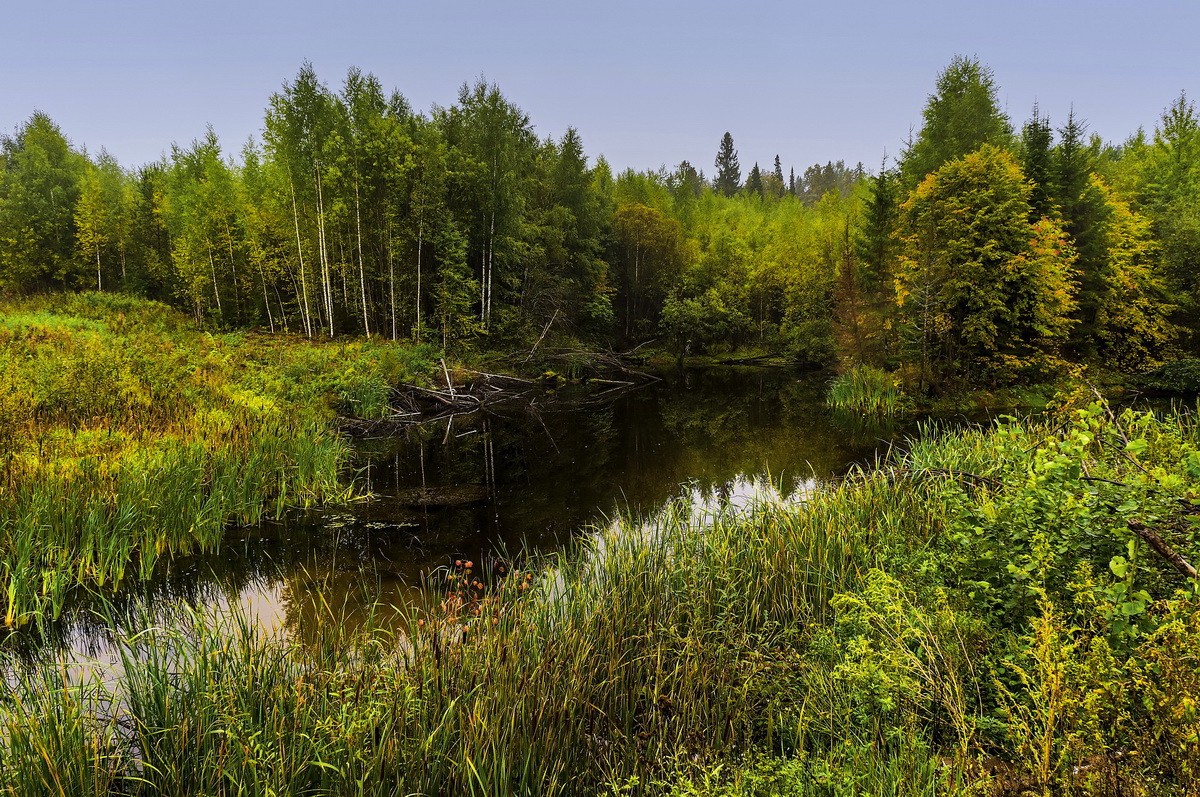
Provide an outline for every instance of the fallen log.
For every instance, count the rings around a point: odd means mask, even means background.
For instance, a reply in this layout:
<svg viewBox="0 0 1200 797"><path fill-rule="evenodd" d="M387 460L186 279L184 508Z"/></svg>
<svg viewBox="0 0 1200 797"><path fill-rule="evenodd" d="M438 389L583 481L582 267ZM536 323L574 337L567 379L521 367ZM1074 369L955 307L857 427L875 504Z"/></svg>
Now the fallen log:
<svg viewBox="0 0 1200 797"><path fill-rule="evenodd" d="M1152 528L1146 525L1137 519L1132 518L1127 521L1127 527L1144 540L1179 572L1187 577L1195 579L1200 577L1196 569L1173 548Z"/></svg>

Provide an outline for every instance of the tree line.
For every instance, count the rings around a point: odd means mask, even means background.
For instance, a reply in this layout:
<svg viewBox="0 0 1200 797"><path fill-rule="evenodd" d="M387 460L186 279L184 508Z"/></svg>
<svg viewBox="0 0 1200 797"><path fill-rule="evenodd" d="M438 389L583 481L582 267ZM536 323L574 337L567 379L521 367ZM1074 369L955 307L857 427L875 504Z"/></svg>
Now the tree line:
<svg viewBox="0 0 1200 797"><path fill-rule="evenodd" d="M918 130L896 161L873 172L837 161L785 173L781 159L743 174L731 134L720 139L711 180L686 160L671 170L614 173L602 156L590 162L577 131L539 140L529 117L490 83L464 84L454 104L422 112L356 68L332 91L307 64L268 101L263 136L231 155L213 132L135 169L77 150L48 116L38 112L0 142L0 292L13 293L90 288L138 293L174 303L209 325L299 332L312 337L356 334L431 341L449 347L517 345L547 334L603 346L656 338L679 351L776 350L821 363L839 358L901 370L911 382L927 385L1042 378L1073 362L1095 361L1134 371L1191 347L1200 314L1200 136L1194 105L1181 94L1149 134L1139 131L1119 145L1104 143L1073 111L1057 128L1036 109L1018 132L998 106L995 76L976 59L956 57L937 79Z"/></svg>

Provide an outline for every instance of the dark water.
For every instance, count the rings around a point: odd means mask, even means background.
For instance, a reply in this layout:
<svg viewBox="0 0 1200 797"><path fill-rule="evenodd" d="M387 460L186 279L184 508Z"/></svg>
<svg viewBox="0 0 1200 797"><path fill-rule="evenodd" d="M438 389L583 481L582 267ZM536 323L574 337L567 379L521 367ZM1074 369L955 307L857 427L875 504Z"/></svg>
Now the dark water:
<svg viewBox="0 0 1200 797"><path fill-rule="evenodd" d="M183 601L197 605L242 602L266 624L305 638L311 630L313 598L353 615L360 605L377 598L397 604L420 598L422 576L459 558L483 562L525 551L545 552L559 549L616 513L647 514L679 495L708 500L743 500L761 491L791 498L859 463L871 463L892 440L914 428L878 427L833 412L824 405L825 377L776 369L722 368L665 374L662 382L608 396L558 394L541 397L534 406L514 404L419 427L389 438L357 440L355 470L348 475L370 498L332 512L302 513L253 528L233 529L219 553L178 559L160 578L119 597L130 605ZM62 641L79 651L111 623L77 612L62 626Z"/></svg>

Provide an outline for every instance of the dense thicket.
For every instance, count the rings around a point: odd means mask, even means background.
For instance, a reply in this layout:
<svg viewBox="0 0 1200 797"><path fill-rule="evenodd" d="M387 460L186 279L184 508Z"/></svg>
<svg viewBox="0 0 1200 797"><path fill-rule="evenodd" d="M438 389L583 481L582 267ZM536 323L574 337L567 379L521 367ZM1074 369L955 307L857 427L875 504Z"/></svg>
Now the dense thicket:
<svg viewBox="0 0 1200 797"><path fill-rule="evenodd" d="M606 346L657 338L680 351L773 350L816 361L841 359L901 370L910 384L937 385L950 379L978 384L1044 377L1068 362L1098 361L1130 371L1149 367L1190 342L1200 318L1200 134L1194 105L1183 94L1166 110L1150 136L1140 131L1120 146L1105 145L1073 111L1057 132L1037 107L1018 135L999 106L994 76L975 59L956 57L938 78L917 133L895 166L872 175L838 161L785 172L781 160L743 175L731 133L720 139L712 182L685 160L674 170L614 174L602 156L591 162L573 128L558 139L539 139L528 116L486 81L463 86L455 103L420 114L398 93L387 94L375 77L353 69L335 92L307 65L269 101L262 138L231 157L213 131L153 163L127 170L102 150L95 158L73 147L52 120L38 112L0 143L0 292L12 293L83 288L132 292L173 303L210 325L298 331L312 337L350 333L431 341L446 346L511 346L548 334Z"/></svg>

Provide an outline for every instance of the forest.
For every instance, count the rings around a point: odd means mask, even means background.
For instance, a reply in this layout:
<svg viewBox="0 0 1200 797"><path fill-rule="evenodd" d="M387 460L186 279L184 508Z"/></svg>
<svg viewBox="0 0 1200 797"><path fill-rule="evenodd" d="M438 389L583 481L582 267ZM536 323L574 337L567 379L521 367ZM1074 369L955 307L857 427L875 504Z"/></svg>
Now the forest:
<svg viewBox="0 0 1200 797"><path fill-rule="evenodd" d="M865 364L900 372L906 384L921 391L958 381L969 388L1017 381L1054 381L1072 364L1090 363L1136 373L1190 348L1200 316L1194 264L1200 253L1200 126L1194 104L1182 93L1152 126L1109 144L1074 111L1056 124L1034 107L1020 129L999 109L995 76L976 59L957 57L938 77L917 133L875 171L833 162L785 172L780 160L744 171L729 132L719 141L711 177L686 160L672 169L615 174L603 157L588 158L578 131L540 140L529 117L490 83L464 84L454 104L424 113L355 68L334 92L306 65L268 101L262 137L231 153L212 130L158 161L133 167L77 150L52 120L38 112L3 140L0 152L0 291L11 294L86 289L132 293L171 303L213 328L259 328L322 337L350 334L435 342L444 347L505 349L545 333L603 348L654 341L664 350L689 352L770 351L817 363Z"/></svg>
<svg viewBox="0 0 1200 797"><path fill-rule="evenodd" d="M740 162L732 131L716 139L714 163L616 173L574 130L543 140L526 114L485 79L465 84L453 104L423 112L356 68L335 91L307 64L268 101L262 138L230 150L213 131L136 167L76 146L46 114L34 112L0 146L0 795L612 795L767 797L878 795L1188 797L1200 790L1200 422L1188 407L1154 402L1133 388L1200 394L1200 118L1185 92L1117 145L1088 128L1082 108L1052 121L1035 105L1022 123L1002 111L995 74L977 58L956 56L937 77L918 124L895 158L871 168L832 160L805 167ZM1039 406L983 403L1007 389L1041 394Z"/></svg>

